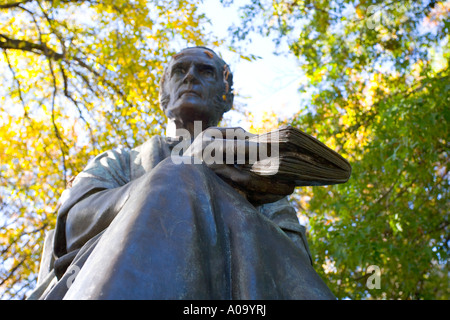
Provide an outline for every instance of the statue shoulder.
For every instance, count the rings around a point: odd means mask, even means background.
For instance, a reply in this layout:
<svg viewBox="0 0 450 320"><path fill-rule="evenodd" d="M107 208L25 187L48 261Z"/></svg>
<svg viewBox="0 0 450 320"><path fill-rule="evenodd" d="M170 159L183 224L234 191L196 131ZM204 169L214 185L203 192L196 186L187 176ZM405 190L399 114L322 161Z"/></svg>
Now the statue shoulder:
<svg viewBox="0 0 450 320"><path fill-rule="evenodd" d="M167 157L170 156L170 146L166 138L159 135L154 135L142 144L130 150L130 163L131 181L150 171L158 164Z"/></svg>

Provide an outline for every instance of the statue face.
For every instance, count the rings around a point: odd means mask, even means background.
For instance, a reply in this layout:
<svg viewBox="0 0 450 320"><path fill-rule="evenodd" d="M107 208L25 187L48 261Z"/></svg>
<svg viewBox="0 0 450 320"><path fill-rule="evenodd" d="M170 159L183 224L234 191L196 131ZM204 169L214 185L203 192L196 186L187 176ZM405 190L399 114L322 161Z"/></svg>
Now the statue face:
<svg viewBox="0 0 450 320"><path fill-rule="evenodd" d="M167 78L164 84L166 91L170 98L169 102L165 110L167 116L172 119L181 123L190 122L198 120L203 122L206 126L215 126L221 118L224 112L224 102L223 98L225 91L225 84L223 80L223 62L216 56L201 48L192 48L183 51L174 57L168 68Z"/></svg>

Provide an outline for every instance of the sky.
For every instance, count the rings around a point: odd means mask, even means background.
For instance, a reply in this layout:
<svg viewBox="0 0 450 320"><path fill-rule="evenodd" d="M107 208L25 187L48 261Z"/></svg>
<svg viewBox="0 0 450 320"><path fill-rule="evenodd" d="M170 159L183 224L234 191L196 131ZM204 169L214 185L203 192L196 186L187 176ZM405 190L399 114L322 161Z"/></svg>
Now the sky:
<svg viewBox="0 0 450 320"><path fill-rule="evenodd" d="M263 115L265 111L273 111L282 119L290 117L299 110L303 98L298 91L302 77L302 72L298 65L298 60L291 56L273 54L276 48L274 42L269 38L261 36L255 33L251 35L252 43L244 45L246 53L255 55L261 58L255 61L248 61L239 58L237 54L230 51L225 46L213 49L229 64L234 76L235 103L244 106L244 110L252 112L255 117L254 121L258 121L258 117ZM204 13L212 22L210 26L206 26L208 32L212 32L217 38L231 39L228 29L233 23L240 24L238 7L244 5L248 0L236 0L234 4L228 7L224 7L219 0L204 0L199 7L199 11ZM231 111L226 115L227 125L238 126L248 129L249 124L241 113Z"/></svg>
<svg viewBox="0 0 450 320"><path fill-rule="evenodd" d="M303 98L298 91L302 77L302 73L295 58L284 55L277 55L273 53L276 48L274 42L269 38L253 34L252 43L245 46L246 54L253 54L261 58L255 61L248 61L238 58L236 54L224 48L214 49L230 66L233 73L234 87L236 94L235 102L246 105L244 109L255 113L255 118L262 115L264 111L273 111L281 118L289 117L298 112ZM212 23L210 31L219 38L230 38L228 30L232 23L239 24L238 6L223 7L219 0L205 0L198 10L205 13ZM240 114L231 112L228 116L232 125L239 125L245 129L248 125ZM243 1L239 1L239 5L243 5Z"/></svg>

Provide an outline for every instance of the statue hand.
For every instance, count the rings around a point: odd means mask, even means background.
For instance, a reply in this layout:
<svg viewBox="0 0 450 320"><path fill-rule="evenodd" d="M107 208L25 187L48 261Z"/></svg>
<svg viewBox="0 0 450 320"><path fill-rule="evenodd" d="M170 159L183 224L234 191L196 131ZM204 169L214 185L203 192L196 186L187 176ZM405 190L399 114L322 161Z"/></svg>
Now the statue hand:
<svg viewBox="0 0 450 320"><path fill-rule="evenodd" d="M294 191L295 185L291 183L278 180L268 177L261 176L240 168L240 166L235 164L237 159L249 159L250 148L257 147L256 143L247 140L245 139L254 135L246 132L241 128L209 128L196 137L196 138L184 155L196 157L200 159L211 169L225 181L247 197L247 199L255 205L277 201L290 194ZM236 134L230 137L234 130Z"/></svg>
<svg viewBox="0 0 450 320"><path fill-rule="evenodd" d="M239 166L223 164L209 165L209 167L226 182L245 195L250 202L256 205L273 202L281 199L288 195L292 194L295 188L295 184L273 179L268 177L264 177L242 169Z"/></svg>

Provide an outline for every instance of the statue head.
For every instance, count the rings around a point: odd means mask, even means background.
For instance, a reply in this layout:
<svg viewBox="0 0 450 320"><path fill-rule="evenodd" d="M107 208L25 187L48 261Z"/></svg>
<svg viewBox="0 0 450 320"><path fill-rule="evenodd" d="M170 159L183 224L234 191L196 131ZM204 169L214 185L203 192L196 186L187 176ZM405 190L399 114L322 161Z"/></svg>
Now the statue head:
<svg viewBox="0 0 450 320"><path fill-rule="evenodd" d="M227 64L212 50L204 47L192 47L184 49L172 57L172 59L164 70L160 85L160 103L163 110L169 119L177 123L177 126L183 126L183 124L195 121L202 121L205 127L217 126L224 113L230 110L233 104L233 76Z"/></svg>

